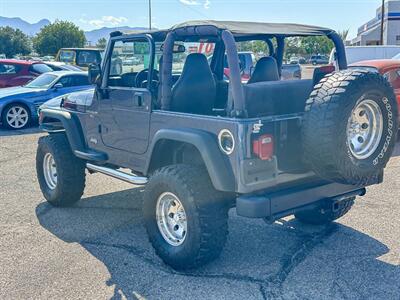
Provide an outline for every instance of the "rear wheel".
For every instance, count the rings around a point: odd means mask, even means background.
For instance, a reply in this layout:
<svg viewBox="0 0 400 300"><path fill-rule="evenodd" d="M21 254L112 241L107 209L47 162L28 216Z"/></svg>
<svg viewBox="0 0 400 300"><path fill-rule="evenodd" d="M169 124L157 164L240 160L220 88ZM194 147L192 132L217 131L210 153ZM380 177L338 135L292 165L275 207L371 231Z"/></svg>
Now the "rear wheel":
<svg viewBox="0 0 400 300"><path fill-rule="evenodd" d="M185 165L175 165L159 169L150 179L145 191L143 206L143 211L146 229L151 243L159 257L167 264L178 270L194 268L204 264L218 257L225 243L228 232L228 226L227 222L229 206L225 199L226 195L215 190L212 185L207 172L204 168Z"/></svg>
<svg viewBox="0 0 400 300"><path fill-rule="evenodd" d="M71 206L81 199L85 185L85 162L73 155L65 134L51 134L39 139L36 160L36 165L38 180L43 194L46 200L52 205L64 207Z"/></svg>
<svg viewBox="0 0 400 300"><path fill-rule="evenodd" d="M2 122L5 127L9 129L15 129L13 130L22 129L28 127L31 121L31 116L29 110L25 105L19 104L11 104L4 109L2 116Z"/></svg>
<svg viewBox="0 0 400 300"><path fill-rule="evenodd" d="M342 217L349 212L352 207L354 203L355 197L353 197L343 200L332 205L332 203L328 201L319 207L314 209L302 211L295 214L295 217L301 222L306 224L319 225L327 224L332 222Z"/></svg>

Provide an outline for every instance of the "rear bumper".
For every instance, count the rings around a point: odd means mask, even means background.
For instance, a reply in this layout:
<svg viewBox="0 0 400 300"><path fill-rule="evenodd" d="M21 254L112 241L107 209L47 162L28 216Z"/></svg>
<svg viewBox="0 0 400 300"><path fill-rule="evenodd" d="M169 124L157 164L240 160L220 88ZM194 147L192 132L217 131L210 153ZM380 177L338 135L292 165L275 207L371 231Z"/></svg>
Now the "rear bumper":
<svg viewBox="0 0 400 300"><path fill-rule="evenodd" d="M328 199L335 201L354 196L363 196L366 192L365 188L356 186L339 184L337 183L327 183L318 185L286 190L269 194L253 195L247 195L239 196L236 200L236 210L238 215L251 218L267 218L272 221L292 214L302 209L316 205L321 201Z"/></svg>

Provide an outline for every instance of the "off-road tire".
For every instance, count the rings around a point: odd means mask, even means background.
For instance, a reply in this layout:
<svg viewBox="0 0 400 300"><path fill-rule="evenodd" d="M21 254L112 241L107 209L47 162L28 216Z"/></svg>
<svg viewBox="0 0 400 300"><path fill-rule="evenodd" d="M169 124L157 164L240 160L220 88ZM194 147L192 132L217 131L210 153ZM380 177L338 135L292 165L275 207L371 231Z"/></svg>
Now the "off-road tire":
<svg viewBox="0 0 400 300"><path fill-rule="evenodd" d="M39 138L36 159L36 165L37 175L41 190L45 198L51 205L61 207L68 207L73 205L80 200L85 188L85 165L84 161L76 157L72 152L66 136L64 133L59 133L55 134L52 134ZM50 153L53 157L56 164L57 174L57 183L55 188L51 189L45 180L43 163L46 153Z"/></svg>
<svg viewBox="0 0 400 300"><path fill-rule="evenodd" d="M227 194L216 191L213 187L207 172L204 168L188 165L172 165L157 170L151 177L145 189L143 205L143 212L145 225L149 239L157 255L167 264L177 270L183 270L195 268L205 264L218 257L224 246L228 233L228 212L230 203L226 200ZM187 218L187 234L183 244L176 246L169 244L163 237L158 227L156 219L156 210L157 200L160 195L166 192L170 192L174 194L179 198L185 210Z"/></svg>
<svg viewBox="0 0 400 300"><path fill-rule="evenodd" d="M319 176L339 183L359 185L365 185L378 182L382 172L390 158L395 145L398 122L397 118L398 110L395 96L392 88L385 78L379 74L359 69L342 71L327 75L317 84L306 103L302 132L303 148L306 161ZM377 148L369 157L361 159L356 158L352 153L347 138L348 131L347 124L354 108L365 99L371 100L378 105L382 113L383 129Z"/></svg>
<svg viewBox="0 0 400 300"><path fill-rule="evenodd" d="M307 210L301 211L295 214L295 217L301 222L305 224L317 225L321 225L328 224L342 217L349 212L352 207L354 203L355 197L351 197L338 203L339 207L334 210L328 201L323 205L317 208L311 210Z"/></svg>

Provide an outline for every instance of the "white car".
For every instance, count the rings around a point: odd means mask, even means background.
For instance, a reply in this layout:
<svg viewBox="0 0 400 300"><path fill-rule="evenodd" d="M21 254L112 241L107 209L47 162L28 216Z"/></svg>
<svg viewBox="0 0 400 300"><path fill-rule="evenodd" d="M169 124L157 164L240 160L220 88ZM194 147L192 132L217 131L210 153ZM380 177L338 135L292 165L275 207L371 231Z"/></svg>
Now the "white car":
<svg viewBox="0 0 400 300"><path fill-rule="evenodd" d="M345 47L347 60L348 64L352 64L358 62L367 60L386 59L390 59L399 54L400 54L400 46L348 46L350 47ZM335 50L332 50L329 61L331 63L335 63Z"/></svg>

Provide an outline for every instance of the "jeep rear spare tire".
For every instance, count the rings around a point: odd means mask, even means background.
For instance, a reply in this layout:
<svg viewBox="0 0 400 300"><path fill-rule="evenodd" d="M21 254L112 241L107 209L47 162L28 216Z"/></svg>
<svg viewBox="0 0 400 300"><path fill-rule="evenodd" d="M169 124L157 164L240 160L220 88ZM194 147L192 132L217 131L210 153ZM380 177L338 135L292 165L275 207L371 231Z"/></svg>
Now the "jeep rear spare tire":
<svg viewBox="0 0 400 300"><path fill-rule="evenodd" d="M305 158L315 172L321 177L341 183L359 185L366 185L377 182L382 172L390 158L396 141L396 134L398 126L397 120L398 110L395 96L391 86L380 74L360 69L354 69L337 72L326 76L315 87L306 104L302 136Z"/></svg>

